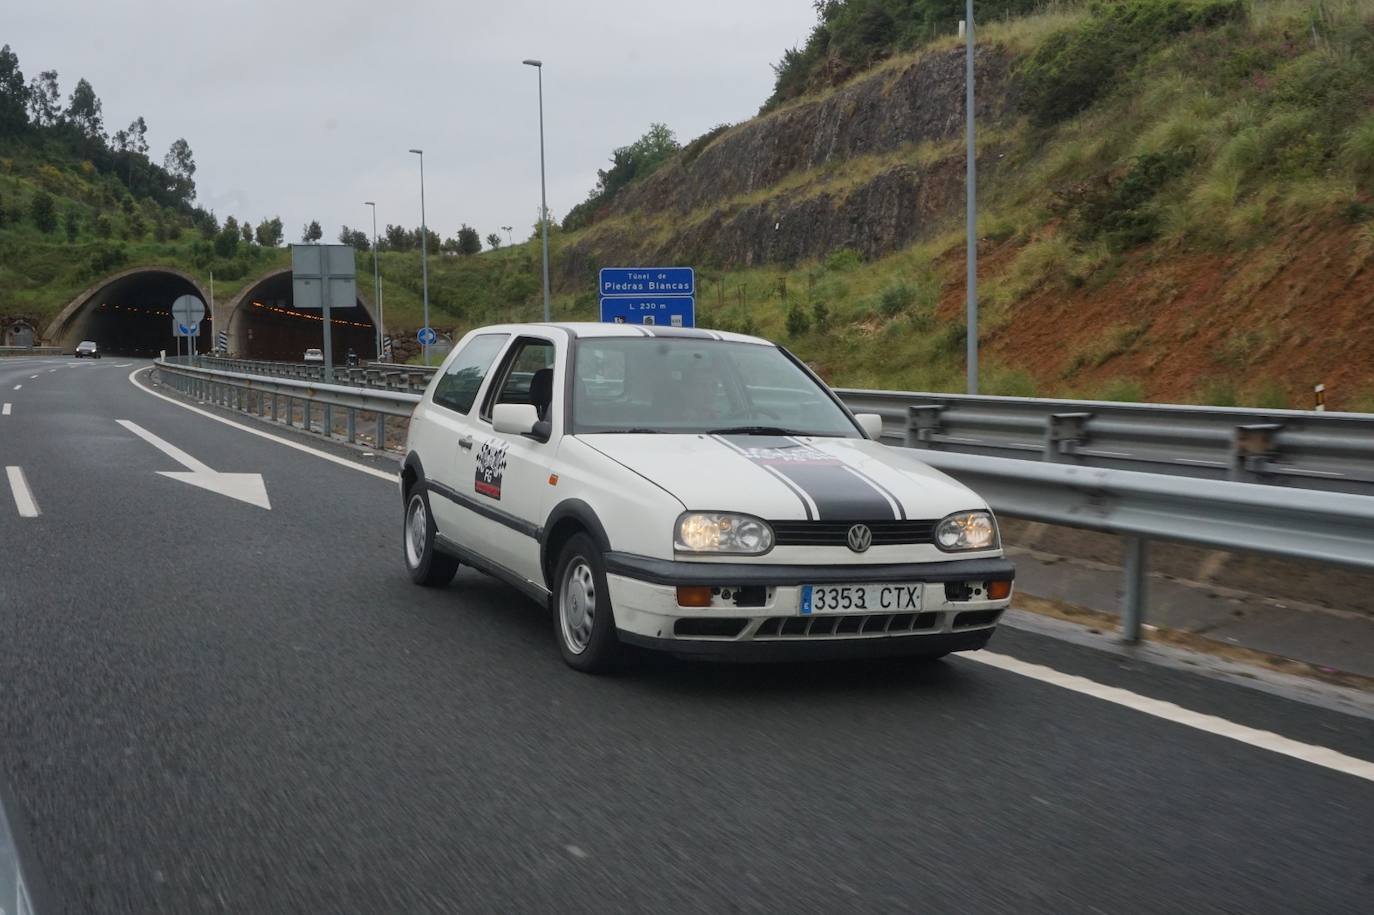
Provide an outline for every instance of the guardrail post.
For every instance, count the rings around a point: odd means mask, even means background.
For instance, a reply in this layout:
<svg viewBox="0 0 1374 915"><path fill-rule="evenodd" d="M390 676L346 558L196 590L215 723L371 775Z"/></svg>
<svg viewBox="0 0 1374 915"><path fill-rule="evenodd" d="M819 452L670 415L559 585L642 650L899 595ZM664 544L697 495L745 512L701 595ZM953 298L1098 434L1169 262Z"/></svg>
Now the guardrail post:
<svg viewBox="0 0 1374 915"><path fill-rule="evenodd" d="M286 399L286 410L285 421L288 426L294 425L294 398L288 396Z"/></svg>
<svg viewBox="0 0 1374 915"><path fill-rule="evenodd" d="M386 417L384 413L378 412L376 415L376 448L380 451L385 451Z"/></svg>
<svg viewBox="0 0 1374 915"><path fill-rule="evenodd" d="M1134 644L1139 642L1145 613L1146 595L1147 551L1148 540L1136 535L1124 536L1122 613L1121 618L1121 636L1123 641Z"/></svg>
<svg viewBox="0 0 1374 915"><path fill-rule="evenodd" d="M1052 413L1046 419L1046 430L1042 460L1049 462L1057 462L1062 457L1074 457L1078 445L1087 441L1087 424L1093 414L1089 412L1074 412L1070 413Z"/></svg>
<svg viewBox="0 0 1374 915"><path fill-rule="evenodd" d="M332 405L325 401L322 407L322 432L327 437L332 437Z"/></svg>
<svg viewBox="0 0 1374 915"><path fill-rule="evenodd" d="M941 431L941 415L946 407L942 405L914 405L908 407L908 417L904 440L905 447L916 448L932 448L933 437Z"/></svg>
<svg viewBox="0 0 1374 915"><path fill-rule="evenodd" d="M1282 424L1274 423L1239 425L1234 428L1230 455L1229 480L1240 482L1256 482L1263 476L1266 464L1277 456L1276 434L1283 428Z"/></svg>
<svg viewBox="0 0 1374 915"><path fill-rule="evenodd" d="M355 443L356 435L356 410L350 406L346 411L346 438L348 443Z"/></svg>

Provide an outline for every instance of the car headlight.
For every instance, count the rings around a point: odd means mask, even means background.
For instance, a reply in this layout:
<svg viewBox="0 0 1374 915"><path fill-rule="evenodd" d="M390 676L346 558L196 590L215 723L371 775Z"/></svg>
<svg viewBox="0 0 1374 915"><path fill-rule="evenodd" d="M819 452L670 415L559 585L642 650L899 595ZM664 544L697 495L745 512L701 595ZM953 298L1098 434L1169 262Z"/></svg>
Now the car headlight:
<svg viewBox="0 0 1374 915"><path fill-rule="evenodd" d="M970 551L996 549L1000 545L996 522L991 513L986 511L959 512L949 516L940 522L935 531L935 545L940 549L947 552Z"/></svg>
<svg viewBox="0 0 1374 915"><path fill-rule="evenodd" d="M679 517L675 529L674 543L677 550L688 552L713 552L758 555L768 552L774 544L773 530L765 521L746 515L717 512L688 512Z"/></svg>

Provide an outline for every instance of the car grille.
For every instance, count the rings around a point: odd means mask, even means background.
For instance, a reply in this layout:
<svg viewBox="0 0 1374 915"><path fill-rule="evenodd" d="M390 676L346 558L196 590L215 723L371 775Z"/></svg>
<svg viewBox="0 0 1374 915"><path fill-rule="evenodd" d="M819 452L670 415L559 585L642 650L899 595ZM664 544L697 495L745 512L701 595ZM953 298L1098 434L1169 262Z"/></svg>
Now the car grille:
<svg viewBox="0 0 1374 915"><path fill-rule="evenodd" d="M920 544L932 543L935 528L938 522L929 520L893 520L889 521L771 521L777 546L847 546L849 529L857 522L867 526L872 533L872 546Z"/></svg>
<svg viewBox="0 0 1374 915"><path fill-rule="evenodd" d="M867 636L898 635L935 630L940 627L942 614L938 612L917 613L797 616L772 617L765 619L755 632L754 639L789 639L828 638L848 636Z"/></svg>

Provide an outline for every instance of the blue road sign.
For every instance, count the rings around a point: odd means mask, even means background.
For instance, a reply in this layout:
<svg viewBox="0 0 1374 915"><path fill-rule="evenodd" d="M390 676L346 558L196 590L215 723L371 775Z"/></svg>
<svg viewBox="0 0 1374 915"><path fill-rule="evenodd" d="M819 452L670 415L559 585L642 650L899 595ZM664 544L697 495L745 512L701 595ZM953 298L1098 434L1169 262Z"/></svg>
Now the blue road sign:
<svg viewBox="0 0 1374 915"><path fill-rule="evenodd" d="M694 298L690 296L635 296L631 297L600 298L601 322L680 327L694 327Z"/></svg>
<svg viewBox="0 0 1374 915"><path fill-rule="evenodd" d="M695 279L693 267L648 267L643 268L602 268L599 272L599 296L604 297L633 296L695 296Z"/></svg>
<svg viewBox="0 0 1374 915"><path fill-rule="evenodd" d="M417 340L422 345L433 345L437 340L437 334L433 328L426 327L419 330L417 334Z"/></svg>
<svg viewBox="0 0 1374 915"><path fill-rule="evenodd" d="M188 325L177 321L176 336L190 337L199 335L199 323L193 323Z"/></svg>

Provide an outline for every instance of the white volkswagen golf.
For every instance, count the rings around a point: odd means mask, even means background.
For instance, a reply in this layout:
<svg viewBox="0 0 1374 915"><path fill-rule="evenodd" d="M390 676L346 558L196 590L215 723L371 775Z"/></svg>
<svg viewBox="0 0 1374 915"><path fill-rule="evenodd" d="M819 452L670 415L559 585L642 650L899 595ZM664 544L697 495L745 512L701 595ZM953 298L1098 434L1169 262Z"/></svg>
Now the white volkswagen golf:
<svg viewBox="0 0 1374 915"><path fill-rule="evenodd" d="M985 646L1010 599L1014 569L1002 552L996 520L983 501L965 486L923 464L909 451L879 444L880 417L852 414L814 374L786 350L756 337L709 330L610 324L528 324L484 327L465 336L437 372L411 419L400 487L404 506L403 553L413 581L430 587L450 584L460 562L497 577L551 608L555 638L567 663L584 672L611 668L626 643L688 655L767 659L908 655L927 658Z"/></svg>

